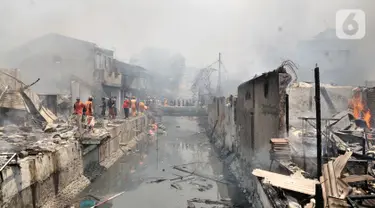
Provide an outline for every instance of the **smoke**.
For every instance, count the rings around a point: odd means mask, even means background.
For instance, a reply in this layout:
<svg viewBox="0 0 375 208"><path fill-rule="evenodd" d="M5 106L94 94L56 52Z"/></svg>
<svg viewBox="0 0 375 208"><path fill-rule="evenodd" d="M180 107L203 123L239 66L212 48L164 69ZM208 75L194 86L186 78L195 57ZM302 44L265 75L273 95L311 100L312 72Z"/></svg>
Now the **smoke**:
<svg viewBox="0 0 375 208"><path fill-rule="evenodd" d="M328 2L323 0L311 1L289 0L285 1L273 0L162 0L153 1L145 0L112 0L108 1L98 0L20 0L14 1L0 0L0 11L2 15L0 22L0 52L6 51L29 40L48 33L58 33L93 42L110 49L114 49L118 58L126 61L146 47L165 48L182 53L188 66L203 67L217 59L217 53L221 52L228 72L227 77L244 80L251 78L255 72L269 71L279 65L282 60L289 59L295 60L298 53L296 46L302 40L309 39L325 29L335 27L335 14L338 9L360 8L367 12L367 37L363 40L354 42L356 50L356 57L352 59L351 68L359 67L368 72L371 68L371 57L373 34L374 3L370 0L349 1L333 0ZM340 76L353 76L350 74L340 74Z"/></svg>

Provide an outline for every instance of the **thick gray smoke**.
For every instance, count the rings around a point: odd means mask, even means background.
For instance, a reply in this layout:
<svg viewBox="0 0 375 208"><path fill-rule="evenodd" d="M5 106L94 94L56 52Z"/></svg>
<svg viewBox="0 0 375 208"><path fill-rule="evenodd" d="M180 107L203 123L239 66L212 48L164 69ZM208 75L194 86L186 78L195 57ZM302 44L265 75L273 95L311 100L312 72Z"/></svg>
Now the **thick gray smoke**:
<svg viewBox="0 0 375 208"><path fill-rule="evenodd" d="M113 0L109 1L95 0L20 0L14 1L0 0L0 12L3 16L0 20L0 51L4 52L31 39L53 32L97 43L110 49L114 49L116 56L122 60L129 61L133 54L139 54L143 49L148 47L165 48L180 52L186 60L186 65L201 68L216 60L218 52L222 52L228 72L225 77L243 81L248 79L256 73L263 72L274 68L279 65L282 60L292 59L302 66L298 73L304 74L304 79L312 78L311 66L298 59L299 52L297 48L300 41L310 39L326 29L335 27L335 14L338 9L362 8L367 14L367 37L361 41L354 41L353 56L348 64L356 73L357 82L362 82L366 79L375 79L372 74L372 46L371 42L374 38L374 15L372 11L375 7L373 1L369 0L346 1L340 0L325 1L321 0L311 1L289 0L284 1L274 0L163 0ZM327 74L326 78L337 76L349 81L348 77L354 77L350 70L343 73ZM308 55L312 61L321 62L313 52ZM357 73L356 69L362 69L361 73ZM330 67L323 65L322 70Z"/></svg>
<svg viewBox="0 0 375 208"><path fill-rule="evenodd" d="M181 81L183 81L183 76L186 68L185 57L178 53L173 53L168 50L164 49L152 48L147 48L142 50L139 54L135 55L130 59L130 63L141 66L147 69L154 79L152 80L154 81L153 86L157 86L159 93L157 94L168 94L172 95L177 93L177 89L179 89Z"/></svg>

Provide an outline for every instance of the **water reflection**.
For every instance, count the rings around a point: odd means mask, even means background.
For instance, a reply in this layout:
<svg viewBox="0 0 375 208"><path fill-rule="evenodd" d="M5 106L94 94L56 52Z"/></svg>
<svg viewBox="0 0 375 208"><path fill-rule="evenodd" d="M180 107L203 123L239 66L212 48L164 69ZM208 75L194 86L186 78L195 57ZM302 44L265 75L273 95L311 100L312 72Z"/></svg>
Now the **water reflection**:
<svg viewBox="0 0 375 208"><path fill-rule="evenodd" d="M192 171L210 176L219 176L223 174L223 167L213 150L211 150L208 139L202 134L197 133L200 129L195 120L190 120L186 118L170 118L164 123L167 128L168 134L157 137L157 140L150 140L137 146L139 150L123 157L118 161L84 191L84 194L91 193L95 193L99 195L108 195L120 192L125 190L127 192L114 201L114 207L124 207L124 202L128 205L135 204L139 207L156 207L157 204L164 205L163 207L176 207L175 204L186 204L186 200L194 197L198 197L216 199L228 196L228 187L209 180L205 182L212 184L213 188L209 191L199 192L197 188L187 182L185 184L183 190L179 190L171 189L168 182L157 184L145 183L152 179L161 178L175 178L175 174L185 175L186 174L173 169L172 166L178 165ZM143 197L146 197L149 201L145 201ZM141 205L144 201L144 206Z"/></svg>

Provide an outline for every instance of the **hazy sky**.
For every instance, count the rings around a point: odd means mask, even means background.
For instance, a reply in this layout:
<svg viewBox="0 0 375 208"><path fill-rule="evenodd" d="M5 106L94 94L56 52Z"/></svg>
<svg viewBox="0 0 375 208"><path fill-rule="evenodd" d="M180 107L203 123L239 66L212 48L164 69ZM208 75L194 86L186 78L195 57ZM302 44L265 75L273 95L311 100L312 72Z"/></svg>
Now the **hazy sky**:
<svg viewBox="0 0 375 208"><path fill-rule="evenodd" d="M310 38L328 27L334 27L335 14L337 9L358 7L357 6L368 7L370 0L365 1L319 0L0 0L0 50L5 50L47 33L53 32L91 41L110 49L115 49L117 58L128 61L132 55L137 53L146 47L157 47L170 49L181 53L187 58L187 64L191 66L202 67L213 62L217 57L218 52L223 53L223 60L228 71L229 75L238 77L264 71L267 60L271 61L292 58L295 44L300 40Z"/></svg>

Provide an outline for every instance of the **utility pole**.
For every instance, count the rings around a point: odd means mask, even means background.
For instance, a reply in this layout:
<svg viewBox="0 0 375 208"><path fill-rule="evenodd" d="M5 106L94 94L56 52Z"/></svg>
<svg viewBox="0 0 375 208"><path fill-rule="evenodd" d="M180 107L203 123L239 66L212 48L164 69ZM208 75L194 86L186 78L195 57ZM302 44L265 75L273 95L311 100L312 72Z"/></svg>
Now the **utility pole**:
<svg viewBox="0 0 375 208"><path fill-rule="evenodd" d="M217 91L217 96L221 96L222 95L221 84L221 53L219 53L219 58L218 62L219 66L218 69L218 76Z"/></svg>
<svg viewBox="0 0 375 208"><path fill-rule="evenodd" d="M316 66L314 70L315 86L315 93L316 121L317 141L317 178L319 182L321 175L322 176L322 147L321 140L322 136L321 131L321 113L320 92L320 77L319 68L316 63ZM315 187L316 192L315 196L316 202L316 207L318 208L322 208L324 207L323 203L322 188L320 183L317 183Z"/></svg>

